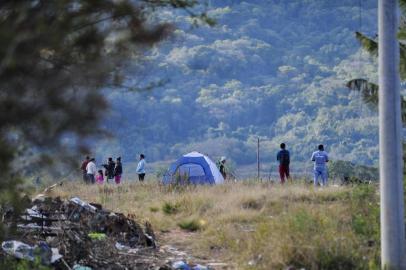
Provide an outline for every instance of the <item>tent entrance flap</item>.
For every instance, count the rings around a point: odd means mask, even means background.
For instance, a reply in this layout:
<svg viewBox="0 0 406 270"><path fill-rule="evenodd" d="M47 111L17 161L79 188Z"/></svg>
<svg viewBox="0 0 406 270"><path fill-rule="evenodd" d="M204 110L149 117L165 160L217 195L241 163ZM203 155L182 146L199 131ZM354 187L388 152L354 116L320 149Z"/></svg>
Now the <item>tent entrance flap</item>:
<svg viewBox="0 0 406 270"><path fill-rule="evenodd" d="M201 165L192 163L188 163L180 165L176 171L175 175L179 175L181 177L187 178L190 183L198 184L199 183L204 183L206 178L206 174L203 167Z"/></svg>

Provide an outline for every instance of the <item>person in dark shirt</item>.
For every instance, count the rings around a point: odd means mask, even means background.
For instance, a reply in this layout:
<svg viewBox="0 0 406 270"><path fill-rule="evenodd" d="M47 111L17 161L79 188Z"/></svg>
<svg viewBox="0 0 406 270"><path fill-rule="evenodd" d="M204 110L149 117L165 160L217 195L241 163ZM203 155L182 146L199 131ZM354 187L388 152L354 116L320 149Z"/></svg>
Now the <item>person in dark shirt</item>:
<svg viewBox="0 0 406 270"><path fill-rule="evenodd" d="M82 172L83 176L83 179L84 183L87 183L88 180L87 175L87 171L86 169L88 162L89 164L90 158L89 156L86 156L85 160L82 162L81 167Z"/></svg>
<svg viewBox="0 0 406 270"><path fill-rule="evenodd" d="M220 162L219 170L224 179L225 181L227 177L225 162L226 164L226 159L225 157L221 157Z"/></svg>
<svg viewBox="0 0 406 270"><path fill-rule="evenodd" d="M111 157L108 158L108 162L109 163L101 165L105 168L105 174L107 177L107 183L110 180L114 179L114 173L115 163Z"/></svg>
<svg viewBox="0 0 406 270"><path fill-rule="evenodd" d="M114 170L114 176L115 182L116 184L120 184L121 180L121 176L123 171L122 168L121 157L118 157L116 161L116 162Z"/></svg>
<svg viewBox="0 0 406 270"><path fill-rule="evenodd" d="M278 152L277 157L277 161L279 161L279 170L280 180L283 185L285 183L285 179L289 179L290 177L289 171L290 159L290 154L288 150L286 150L286 146L285 143L281 143L280 146L281 150Z"/></svg>

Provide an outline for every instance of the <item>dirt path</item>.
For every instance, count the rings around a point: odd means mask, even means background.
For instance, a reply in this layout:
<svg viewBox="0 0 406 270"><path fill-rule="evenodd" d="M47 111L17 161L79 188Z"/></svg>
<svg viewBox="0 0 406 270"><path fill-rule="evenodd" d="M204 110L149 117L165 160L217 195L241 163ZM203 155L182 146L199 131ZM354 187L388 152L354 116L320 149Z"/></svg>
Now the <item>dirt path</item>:
<svg viewBox="0 0 406 270"><path fill-rule="evenodd" d="M203 255L196 254L197 252L193 247L192 242L199 237L199 233L189 232L179 229L174 229L170 231L161 232L157 235L157 239L161 249L168 253L173 254L173 260L182 260L194 264L199 264L208 266L210 269L221 270L223 269L226 270L236 269L236 267L222 261L221 256L221 252L210 252L210 255L202 254Z"/></svg>

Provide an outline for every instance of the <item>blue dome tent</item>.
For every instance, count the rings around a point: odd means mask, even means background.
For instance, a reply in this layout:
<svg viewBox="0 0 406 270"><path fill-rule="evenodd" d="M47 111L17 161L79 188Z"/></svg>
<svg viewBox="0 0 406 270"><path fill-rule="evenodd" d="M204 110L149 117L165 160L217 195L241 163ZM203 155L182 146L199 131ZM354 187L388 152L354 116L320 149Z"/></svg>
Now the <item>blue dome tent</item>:
<svg viewBox="0 0 406 270"><path fill-rule="evenodd" d="M224 182L224 180L221 174L213 161L208 157L198 152L191 152L179 158L176 162L172 163L163 178L163 183L166 184L220 184Z"/></svg>

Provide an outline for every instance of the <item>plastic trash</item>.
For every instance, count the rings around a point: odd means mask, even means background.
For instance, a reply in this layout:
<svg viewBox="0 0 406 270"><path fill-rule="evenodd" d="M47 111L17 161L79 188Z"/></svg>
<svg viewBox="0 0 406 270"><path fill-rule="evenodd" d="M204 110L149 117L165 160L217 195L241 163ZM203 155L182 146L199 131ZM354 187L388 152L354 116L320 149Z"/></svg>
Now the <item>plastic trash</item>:
<svg viewBox="0 0 406 270"><path fill-rule="evenodd" d="M31 218L43 218L44 216L42 215L37 211L35 205L33 208L29 208L25 210L25 213L20 217L23 219L29 221L33 219Z"/></svg>
<svg viewBox="0 0 406 270"><path fill-rule="evenodd" d="M34 251L33 247L30 246L19 241L15 241L13 240L11 241L5 241L2 243L2 247L3 251L10 255L20 259L24 259L26 260L33 261L34 259L33 251Z"/></svg>
<svg viewBox="0 0 406 270"><path fill-rule="evenodd" d="M198 264L196 265L193 267L192 266L192 270L209 270L209 268L205 266Z"/></svg>
<svg viewBox="0 0 406 270"><path fill-rule="evenodd" d="M23 243L19 241L13 241L4 241L2 244L2 249L8 254L17 258L31 261L35 261L34 260L37 255L41 260L41 264L49 265L57 261L62 258L62 256L57 248L50 248L46 242L41 242L37 245L33 247L27 244Z"/></svg>
<svg viewBox="0 0 406 270"><path fill-rule="evenodd" d="M125 251L130 249L130 247L122 244L118 242L116 242L115 245L116 248L121 251Z"/></svg>
<svg viewBox="0 0 406 270"><path fill-rule="evenodd" d="M92 270L92 268L90 267L77 264L75 265L74 265L72 269L75 270Z"/></svg>
<svg viewBox="0 0 406 270"><path fill-rule="evenodd" d="M70 201L88 210L92 212L96 212L97 210L98 209L94 206L93 206L87 202L84 201L77 197L74 197L70 199Z"/></svg>
<svg viewBox="0 0 406 270"><path fill-rule="evenodd" d="M121 251L125 251L127 253L131 253L133 254L138 253L139 249L135 248L132 248L128 246L122 244L118 242L116 242L115 245L116 249Z"/></svg>
<svg viewBox="0 0 406 270"><path fill-rule="evenodd" d="M53 263L57 261L63 257L59 252L60 251L56 248L51 248L52 252L51 263Z"/></svg>
<svg viewBox="0 0 406 270"><path fill-rule="evenodd" d="M192 270L188 264L182 261L177 261L172 264L172 267L177 270Z"/></svg>

